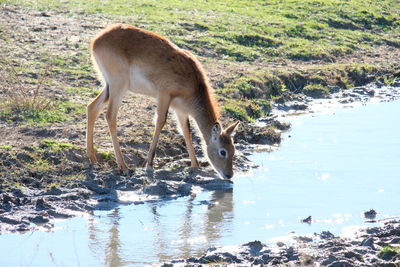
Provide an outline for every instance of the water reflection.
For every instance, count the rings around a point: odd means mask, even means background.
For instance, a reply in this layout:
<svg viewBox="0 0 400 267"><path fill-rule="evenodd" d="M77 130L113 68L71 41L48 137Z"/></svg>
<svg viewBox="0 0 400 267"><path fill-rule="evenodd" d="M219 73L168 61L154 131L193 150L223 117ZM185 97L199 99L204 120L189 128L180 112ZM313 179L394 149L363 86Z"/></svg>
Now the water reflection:
<svg viewBox="0 0 400 267"><path fill-rule="evenodd" d="M101 258L104 265L114 267L135 264L165 261L175 258L189 257L201 254L208 247L219 244L219 240L230 231L234 217L233 190L230 189L211 193L202 192L182 199L170 201L158 201L136 206L134 211L128 209L129 205L114 209L106 214L100 214L89 219L88 224L89 244L90 250L96 257ZM140 250L134 252L134 258L142 258L138 261L128 263L125 246L131 242L135 246L143 246L152 250L154 259L149 259L148 255L139 256ZM145 232L152 237L143 239L134 235ZM133 226L128 228L120 226L127 223ZM180 211L175 217L170 211ZM174 257L170 254L172 250Z"/></svg>
<svg viewBox="0 0 400 267"><path fill-rule="evenodd" d="M334 234L346 234L356 226L366 226L363 211L373 209L378 212L377 219L399 215L400 189L400 145L398 115L400 111L399 101L380 105L370 105L356 109L312 117L301 117L302 124L296 124L279 149L271 154L262 153L251 156L254 162L262 167L245 176L237 176L234 180L234 189L221 192L199 192L192 196L166 201L150 202L140 205L122 205L111 211L97 211L88 221L83 218L76 218L56 223L57 230L49 233L37 232L20 235L10 234L0 235L0 266L140 266L177 258L197 256L210 246L242 244L255 239L265 242L282 241L281 237L272 241L274 237L286 236L293 231L301 235L328 230ZM303 224L300 220L312 215L312 224Z"/></svg>
<svg viewBox="0 0 400 267"><path fill-rule="evenodd" d="M120 210L121 209L117 208L112 211L113 212L109 215L110 221L109 240L105 253L105 265L112 267L122 266L121 265L121 254L120 256L121 248L120 235L119 226L120 214L119 216Z"/></svg>
<svg viewBox="0 0 400 267"><path fill-rule="evenodd" d="M233 189L224 191L214 192L211 195L213 204L208 206L208 210L206 214L205 227L205 234L208 241L215 241L220 239L222 235L225 235L227 231L231 229L234 216ZM210 242L213 243L218 243L216 242Z"/></svg>

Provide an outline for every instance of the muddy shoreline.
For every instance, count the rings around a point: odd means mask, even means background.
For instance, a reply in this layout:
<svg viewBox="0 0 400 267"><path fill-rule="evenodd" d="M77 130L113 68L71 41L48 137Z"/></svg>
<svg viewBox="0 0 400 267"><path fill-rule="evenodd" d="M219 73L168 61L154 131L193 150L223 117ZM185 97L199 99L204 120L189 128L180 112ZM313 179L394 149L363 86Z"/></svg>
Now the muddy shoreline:
<svg viewBox="0 0 400 267"><path fill-rule="evenodd" d="M218 248L215 247L209 248L205 254L199 257L194 257L182 260L177 260L158 265L163 267L174 266L203 266L203 264L220 266L232 265L237 266L264 266L345 266L397 266L400 262L400 254L398 248L400 241L400 219L384 221L382 226L366 228L359 231L355 234L353 238L346 238L335 236L327 230L321 233L316 233L312 236L295 236L293 243L289 244L279 243L275 246L269 246L257 240L238 246Z"/></svg>
<svg viewBox="0 0 400 267"><path fill-rule="evenodd" d="M9 190L0 191L0 233L33 231L39 229L49 229L53 227L52 220L74 216L80 213L90 213L98 209L111 209L122 202L119 198L121 192L132 191L136 192L141 199L133 204L139 204L149 199L168 199L190 195L193 187L197 186L207 190L223 190L233 186L231 181L221 180L215 173L204 157L200 157L200 169L190 169L188 159L163 158L162 168L157 169L151 173L147 172L142 168L131 169L128 175L121 175L113 170L107 170L106 165L98 166L90 165L85 156L85 150L71 148L60 152L48 153L48 157L56 161L58 156L68 158L71 172L65 169L52 175L65 176L73 175L85 177L82 179L77 179L61 185L51 183L52 179L51 174L35 173L22 173L23 177L14 178L11 174L13 169L21 167L21 162L28 162L32 160L29 153L19 153L15 155L7 151L1 154L2 170L2 179L17 179L15 184L22 184ZM327 108L343 108L375 101L391 101L400 98L400 90L395 87L388 87L373 84L366 86L337 92L324 99L317 99L300 95L295 96L292 100L274 104L274 115L249 126L246 131L240 130L235 137L235 141L238 154L235 163L236 173L245 171L256 166L245 157L260 148L271 150L278 148L280 141L280 133L290 127L288 123L280 122L286 116L314 112L318 112ZM276 129L271 133L271 125ZM46 186L42 185L44 181Z"/></svg>

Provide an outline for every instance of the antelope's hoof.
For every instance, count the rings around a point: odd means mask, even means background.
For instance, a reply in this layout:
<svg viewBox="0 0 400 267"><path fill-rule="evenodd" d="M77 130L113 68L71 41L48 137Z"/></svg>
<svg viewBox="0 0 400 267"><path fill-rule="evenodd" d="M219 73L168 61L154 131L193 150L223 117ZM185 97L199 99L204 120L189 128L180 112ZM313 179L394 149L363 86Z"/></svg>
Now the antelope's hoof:
<svg viewBox="0 0 400 267"><path fill-rule="evenodd" d="M89 156L89 160L91 164L97 164L98 162L97 158L95 157L97 156L92 155L94 156Z"/></svg>
<svg viewBox="0 0 400 267"><path fill-rule="evenodd" d="M123 174L121 175L127 176L129 173L129 169L124 169L122 170L119 171Z"/></svg>
<svg viewBox="0 0 400 267"><path fill-rule="evenodd" d="M151 173L155 172L154 171L153 167L150 165L146 165L146 172Z"/></svg>

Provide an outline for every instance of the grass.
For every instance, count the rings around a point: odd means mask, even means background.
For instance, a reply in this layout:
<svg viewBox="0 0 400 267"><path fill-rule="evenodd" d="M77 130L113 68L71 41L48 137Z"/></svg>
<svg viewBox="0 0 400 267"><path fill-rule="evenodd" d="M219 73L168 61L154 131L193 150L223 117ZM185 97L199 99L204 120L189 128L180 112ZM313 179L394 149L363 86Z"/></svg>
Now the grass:
<svg viewBox="0 0 400 267"><path fill-rule="evenodd" d="M144 0L134 3L123 0L110 1L92 0L53 1L46 0L34 1L2 0L1 2L27 5L40 10L52 9L67 12L71 15L78 13L91 14L101 14L112 17L123 17L119 20L151 30L168 37L181 46L195 49L198 54L203 54L204 50L213 51L211 55L234 61L274 61L281 59L310 60L314 59L329 60L349 54L361 48L372 48L378 45L400 46L399 35L400 22L399 18L400 3L396 1L347 0L328 0L324 1L316 0L290 1L232 0L206 1L202 0L182 1L168 0L164 1Z"/></svg>
<svg viewBox="0 0 400 267"><path fill-rule="evenodd" d="M80 149L77 146L69 143L58 142L57 140L49 139L43 139L41 142L43 147L48 148L53 152L58 152L63 150L76 149Z"/></svg>
<svg viewBox="0 0 400 267"><path fill-rule="evenodd" d="M246 121L251 121L269 113L271 105L269 101L288 92L303 93L322 97L329 93L329 86L344 88L362 85L373 80L380 79L389 84L395 81L393 73L400 65L392 66L383 61L380 65L359 62L354 63L338 64L337 61L354 56L358 62L357 53L367 54L381 47L396 52L400 45L400 2L388 0L379 1L365 0L305 0L301 1L223 0L209 1L199 0L167 1L142 0L134 3L126 0L73 0L69 1L55 0L0 0L0 4L20 5L45 12L50 10L73 16L101 15L108 18L104 21L117 21L135 25L167 37L180 46L189 50L202 57L203 61L222 66L227 63L239 66L232 72L223 74L216 86L218 97L227 115ZM40 60L29 62L38 69L43 69L46 64L53 66L48 74L55 86L64 87L66 99L54 103L57 108L43 109L2 109L0 116L9 120L48 123L62 122L85 113L81 104L76 105L70 100L78 97L87 99L96 95L98 86L87 49L87 42L65 42L67 49L62 53L54 53L50 56L43 53ZM28 77L31 70L22 66L17 70L24 75L24 82L35 82L35 78ZM289 61L292 67L275 68L271 63L287 64ZM63 81L59 82L58 77L62 77ZM318 63L314 67L310 62Z"/></svg>
<svg viewBox="0 0 400 267"><path fill-rule="evenodd" d="M387 246L383 246L380 250L377 255L381 258L384 259L388 260L392 259L395 255L400 254L400 247Z"/></svg>
<svg viewBox="0 0 400 267"><path fill-rule="evenodd" d="M43 67L39 74L32 72L32 70L26 67L24 63L16 60L8 61L4 57L0 62L2 69L0 72L0 77L3 81L4 96L0 104L0 119L19 122L23 121L34 124L39 123L45 124L69 120L72 113L84 113L85 110L83 106L72 102L68 100L56 100L54 96L49 92L48 88L52 86L52 77L50 77L50 72L54 71L52 63L47 62Z"/></svg>
<svg viewBox="0 0 400 267"><path fill-rule="evenodd" d="M105 151L102 151L98 152L102 160L107 161L113 160L114 156L113 152Z"/></svg>

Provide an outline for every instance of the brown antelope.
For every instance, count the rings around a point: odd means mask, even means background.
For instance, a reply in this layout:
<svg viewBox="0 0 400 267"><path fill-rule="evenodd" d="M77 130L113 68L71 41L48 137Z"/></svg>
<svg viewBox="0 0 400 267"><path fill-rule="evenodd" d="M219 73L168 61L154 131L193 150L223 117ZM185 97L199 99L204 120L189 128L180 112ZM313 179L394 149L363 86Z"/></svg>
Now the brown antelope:
<svg viewBox="0 0 400 267"><path fill-rule="evenodd" d="M231 178L233 174L233 157L235 152L232 137L239 122L234 123L224 130L219 121L219 114L216 101L204 70L194 55L187 51L179 48L168 40L151 32L127 25L121 24L116 24L108 27L102 31L92 40L91 45L92 58L104 80L105 86L103 90L87 107L87 155L92 163L96 162L93 139L95 121L104 106L108 103L106 118L111 136L117 163L120 170L125 171L127 167L120 149L116 131L117 125L117 114L123 97L129 91L154 97L157 101L157 116L154 135L150 146L145 164L151 170L160 133L166 121L169 106L176 112L178 122L184 137L192 167L199 167L192 142L189 121L189 116L195 120L204 140L209 161L218 173L224 178Z"/></svg>

